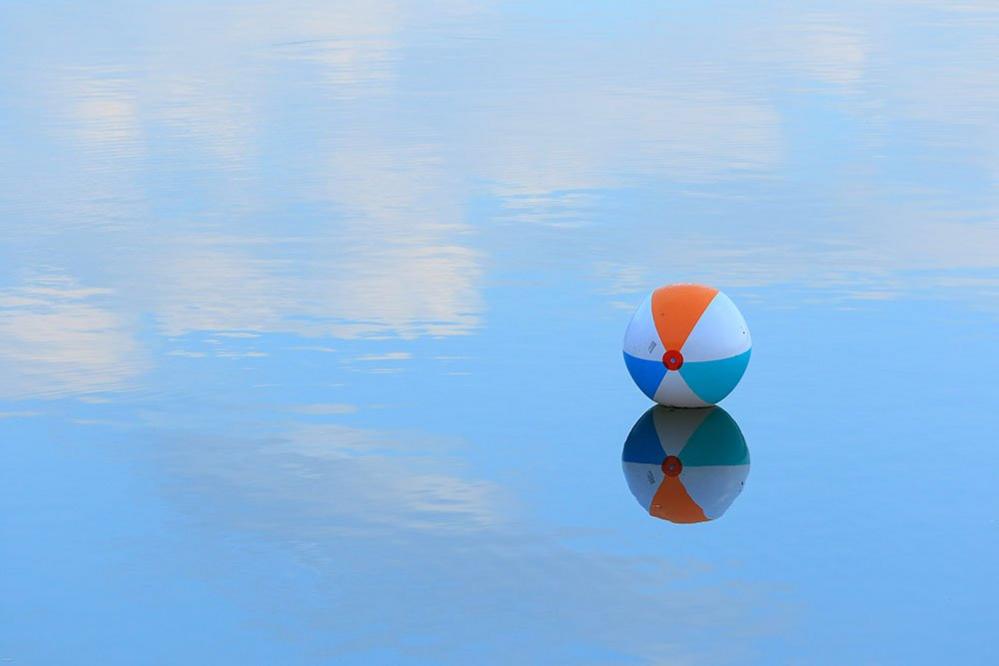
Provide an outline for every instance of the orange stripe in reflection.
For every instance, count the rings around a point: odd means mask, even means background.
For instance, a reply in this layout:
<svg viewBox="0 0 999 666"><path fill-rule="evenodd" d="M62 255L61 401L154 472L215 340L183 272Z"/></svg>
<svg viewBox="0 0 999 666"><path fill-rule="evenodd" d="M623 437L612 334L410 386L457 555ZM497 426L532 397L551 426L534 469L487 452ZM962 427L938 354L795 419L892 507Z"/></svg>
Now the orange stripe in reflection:
<svg viewBox="0 0 999 666"><path fill-rule="evenodd" d="M697 505L689 495L678 477L665 477L654 496L649 509L651 515L677 523L690 523L703 522L708 520L702 509Z"/></svg>

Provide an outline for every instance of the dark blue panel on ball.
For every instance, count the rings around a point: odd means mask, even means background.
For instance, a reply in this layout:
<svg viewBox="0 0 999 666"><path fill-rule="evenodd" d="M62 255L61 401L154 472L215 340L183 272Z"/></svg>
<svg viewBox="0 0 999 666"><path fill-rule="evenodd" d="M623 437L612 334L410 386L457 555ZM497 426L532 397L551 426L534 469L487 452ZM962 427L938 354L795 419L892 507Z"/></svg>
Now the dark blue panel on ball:
<svg viewBox="0 0 999 666"><path fill-rule="evenodd" d="M657 360L643 360L624 352L624 357L627 368L634 381L642 391L652 400L667 371L663 363Z"/></svg>

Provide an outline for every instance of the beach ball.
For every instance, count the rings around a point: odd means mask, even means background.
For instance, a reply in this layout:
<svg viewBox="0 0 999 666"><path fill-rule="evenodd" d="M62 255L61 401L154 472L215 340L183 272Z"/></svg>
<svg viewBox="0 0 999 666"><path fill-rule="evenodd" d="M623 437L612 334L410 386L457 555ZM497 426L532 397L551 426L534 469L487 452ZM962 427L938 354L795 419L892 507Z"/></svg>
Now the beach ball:
<svg viewBox="0 0 999 666"><path fill-rule="evenodd" d="M744 374L751 354L751 338L745 321L735 304L722 292L711 287L691 284L678 284L661 287L648 296L635 312L626 330L623 347L626 366L633 380L648 397L662 405L682 407L703 407L717 403L731 392Z"/></svg>
<svg viewBox="0 0 999 666"><path fill-rule="evenodd" d="M646 412L633 427L625 443L622 455L624 474L631 492L642 507L652 516L676 523L695 523L717 519L727 510L742 490L750 468L749 451L738 425L722 408L682 409L654 406Z"/></svg>

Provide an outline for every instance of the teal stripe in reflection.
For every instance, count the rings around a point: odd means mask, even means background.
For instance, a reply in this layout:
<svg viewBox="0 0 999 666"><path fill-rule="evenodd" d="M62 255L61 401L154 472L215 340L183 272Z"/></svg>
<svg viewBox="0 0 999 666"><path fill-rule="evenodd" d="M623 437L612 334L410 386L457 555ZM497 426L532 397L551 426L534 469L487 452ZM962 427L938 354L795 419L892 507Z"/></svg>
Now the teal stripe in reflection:
<svg viewBox="0 0 999 666"><path fill-rule="evenodd" d="M691 436L678 456L685 467L721 465L737 465L749 463L749 452L740 429L733 419L722 408L713 408L711 413Z"/></svg>

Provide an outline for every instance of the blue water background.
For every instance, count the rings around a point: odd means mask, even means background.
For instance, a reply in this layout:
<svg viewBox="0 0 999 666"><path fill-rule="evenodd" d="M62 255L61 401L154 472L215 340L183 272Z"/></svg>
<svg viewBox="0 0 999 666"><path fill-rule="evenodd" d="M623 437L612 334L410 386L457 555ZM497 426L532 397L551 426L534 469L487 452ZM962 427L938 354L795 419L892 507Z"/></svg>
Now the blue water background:
<svg viewBox="0 0 999 666"><path fill-rule="evenodd" d="M4 3L0 10L0 662L16 664L735 663L996 663L999 387L999 8L989 2L650 3L373 2ZM747 375L723 404L744 433L753 461L744 490L720 520L677 526L649 516L630 494L619 462L625 437L650 403L631 383L621 359L621 338L631 312L652 288L679 280L710 283L733 297L749 323L755 347Z"/></svg>

